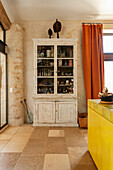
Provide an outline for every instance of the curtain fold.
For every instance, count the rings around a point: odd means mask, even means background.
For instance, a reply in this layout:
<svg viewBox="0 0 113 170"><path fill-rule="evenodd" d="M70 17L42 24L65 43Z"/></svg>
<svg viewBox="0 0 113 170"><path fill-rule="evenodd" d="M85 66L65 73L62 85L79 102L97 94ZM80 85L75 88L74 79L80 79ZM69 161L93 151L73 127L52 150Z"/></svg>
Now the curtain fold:
<svg viewBox="0 0 113 170"><path fill-rule="evenodd" d="M104 63L103 46L103 25L101 24L93 24L87 25L83 24L82 27L82 37L83 55L83 63L84 77L86 96L86 102L88 98L89 99L97 99L98 97L98 93L103 91L104 85Z"/></svg>

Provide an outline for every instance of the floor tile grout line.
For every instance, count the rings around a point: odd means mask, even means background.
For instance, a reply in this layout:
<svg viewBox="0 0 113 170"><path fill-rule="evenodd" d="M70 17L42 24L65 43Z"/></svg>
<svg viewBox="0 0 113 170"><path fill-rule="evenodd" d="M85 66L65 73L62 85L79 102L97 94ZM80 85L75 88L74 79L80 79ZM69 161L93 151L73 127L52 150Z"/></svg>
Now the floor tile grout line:
<svg viewBox="0 0 113 170"><path fill-rule="evenodd" d="M11 140L15 135L20 128L19 126L19 128L13 135L5 145L0 152L1 154L2 152L2 151L4 148ZM10 125L10 127L11 127L11 126Z"/></svg>
<svg viewBox="0 0 113 170"><path fill-rule="evenodd" d="M20 153L18 159L15 161L14 170L17 170L15 169L18 163L22 157L37 157L34 155L22 155L23 151L21 152L17 152ZM68 152L63 154L62 152L63 156L64 154L68 155L69 160L70 170L71 170L72 167L70 166L72 165L70 161L70 156L68 147L69 149L69 147L66 143L66 134L65 136L66 131L64 131L64 138L63 136L66 145L67 151ZM51 154L53 155L57 153L48 153L45 152L43 156L44 158L42 165L43 165L43 168L39 170L43 170L44 166L45 159L45 155L48 154L48 155ZM23 149L24 151L24 149L28 143L32 134L34 132L35 128L32 130L32 133L30 130L30 136L28 138L27 142L24 147ZM14 133L10 140L7 142L11 142L10 141L18 132L20 128L15 132L17 133ZM70 146L71 148L75 147L74 148L78 147L81 148L80 146ZM81 133L81 135L85 140L85 137L83 136L86 136ZM58 153L56 154L58 155L62 155ZM49 134L49 130L48 128L48 132ZM47 138L48 140L48 136L47 134ZM63 137L58 137L61 138ZM87 146L82 146L85 147ZM79 164L82 165L84 164ZM76 134L75 135L76 137ZM4 155L5 157L5 154Z"/></svg>
<svg viewBox="0 0 113 170"><path fill-rule="evenodd" d="M1 151L5 148L5 147L11 140L18 132L20 129L21 128L23 127L21 125L19 128L10 139L8 142L7 144L6 142L6 144L2 149L0 152L1 153L5 153ZM22 151L22 152L18 152L18 153L22 153L24 149L26 147L24 147ZM34 129L32 130L34 131ZM32 134L34 132L31 133ZM29 136L29 138L30 138L30 137ZM28 138L28 140L29 140L29 139ZM14 153L15 153L15 152L14 151ZM31 135L30 135L30 136L31 136Z"/></svg>
<svg viewBox="0 0 113 170"><path fill-rule="evenodd" d="M22 152L24 152L22 151L20 156L19 157L19 158L16 163L14 167L14 170L15 170L15 168L17 164L21 158L21 157L25 157L26 156L22 156ZM28 141L23 149L24 150L24 149L28 143L30 139L30 137L32 134L35 128L34 128L30 136L29 135L29 140ZM33 157L28 155L27 155L27 157ZM44 160L45 158L45 153L44 155ZM34 155L34 157L35 157L35 156ZM43 164L44 166L44 163Z"/></svg>
<svg viewBox="0 0 113 170"><path fill-rule="evenodd" d="M22 154L22 151L14 167L15 170L16 165L20 158Z"/></svg>
<svg viewBox="0 0 113 170"><path fill-rule="evenodd" d="M30 139L30 137L31 136L33 132L32 132L30 136L29 137L29 139L28 140L21 153L22 153L24 149L28 143ZM33 130L34 132L35 127Z"/></svg>

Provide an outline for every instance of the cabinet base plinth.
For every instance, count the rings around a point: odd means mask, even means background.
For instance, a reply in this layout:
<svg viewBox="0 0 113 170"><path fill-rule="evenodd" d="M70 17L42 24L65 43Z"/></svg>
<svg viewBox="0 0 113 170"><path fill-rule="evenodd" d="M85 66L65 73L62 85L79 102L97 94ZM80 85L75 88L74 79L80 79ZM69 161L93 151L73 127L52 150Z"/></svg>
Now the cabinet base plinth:
<svg viewBox="0 0 113 170"><path fill-rule="evenodd" d="M60 127L78 127L78 124L74 123L69 123L71 124L67 123L69 124L65 123L59 124L61 123L58 124L54 123L56 124L44 123L35 123L33 124L34 128L35 126L39 127L37 126L43 126L41 127L45 126L49 126L53 127L51 126Z"/></svg>

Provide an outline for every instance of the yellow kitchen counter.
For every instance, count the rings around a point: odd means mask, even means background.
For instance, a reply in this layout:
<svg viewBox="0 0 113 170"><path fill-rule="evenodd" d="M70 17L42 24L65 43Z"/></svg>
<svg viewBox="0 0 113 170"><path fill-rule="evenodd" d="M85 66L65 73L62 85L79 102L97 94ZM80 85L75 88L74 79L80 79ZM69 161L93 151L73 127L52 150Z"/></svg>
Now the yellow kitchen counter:
<svg viewBox="0 0 113 170"><path fill-rule="evenodd" d="M88 100L88 148L91 155L96 165L99 170L113 170L113 105L103 104L99 104L100 100L96 99L98 100Z"/></svg>

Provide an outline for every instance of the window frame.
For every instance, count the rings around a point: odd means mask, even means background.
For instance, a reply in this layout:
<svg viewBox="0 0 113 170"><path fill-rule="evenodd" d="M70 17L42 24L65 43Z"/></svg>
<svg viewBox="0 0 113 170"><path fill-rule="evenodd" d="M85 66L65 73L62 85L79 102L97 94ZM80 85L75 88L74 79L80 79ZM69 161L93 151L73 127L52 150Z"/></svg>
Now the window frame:
<svg viewBox="0 0 113 170"><path fill-rule="evenodd" d="M6 42L6 31L3 26L1 22L0 21L0 25L3 30L3 40L4 41L0 40L0 53L1 53L5 54L6 58L6 122L2 127L1 125L1 121L0 124L0 130L4 128L8 123L8 73L7 64L8 66L7 61L7 55L6 48L7 46L5 42ZM1 115L1 111L0 109L0 113Z"/></svg>
<svg viewBox="0 0 113 170"><path fill-rule="evenodd" d="M3 32L3 40L4 41L0 40L1 41L5 43L6 43L6 32L1 22L0 23L0 27L2 28Z"/></svg>
<svg viewBox="0 0 113 170"><path fill-rule="evenodd" d="M103 53L104 57L104 61L113 61L113 53ZM103 36L113 36L113 33L103 33Z"/></svg>

